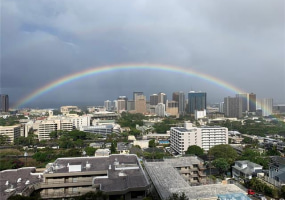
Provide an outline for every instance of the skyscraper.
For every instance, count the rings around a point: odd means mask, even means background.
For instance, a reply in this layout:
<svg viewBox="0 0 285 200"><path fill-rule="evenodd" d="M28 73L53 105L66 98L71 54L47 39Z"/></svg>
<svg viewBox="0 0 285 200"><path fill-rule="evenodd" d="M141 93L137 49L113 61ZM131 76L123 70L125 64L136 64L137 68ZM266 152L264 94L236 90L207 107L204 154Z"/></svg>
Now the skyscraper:
<svg viewBox="0 0 285 200"><path fill-rule="evenodd" d="M135 100L135 109L136 113L146 113L146 97L143 95L136 95Z"/></svg>
<svg viewBox="0 0 285 200"><path fill-rule="evenodd" d="M204 92L200 92L190 91L188 94L188 98L189 110L188 110L190 114L195 114L195 110L201 111L206 109L206 93Z"/></svg>
<svg viewBox="0 0 285 200"><path fill-rule="evenodd" d="M161 117L165 117L165 104L161 103L158 103L155 107L155 113L156 115Z"/></svg>
<svg viewBox="0 0 285 200"><path fill-rule="evenodd" d="M242 94L238 94L235 96L241 99L241 104L243 114L245 112L256 112L256 94L252 93L248 94L250 93L246 93Z"/></svg>
<svg viewBox="0 0 285 200"><path fill-rule="evenodd" d="M143 95L143 92L133 92L133 100L135 101L137 96Z"/></svg>
<svg viewBox="0 0 285 200"><path fill-rule="evenodd" d="M157 94L154 94L150 95L150 105L153 105L154 106L158 104L158 95Z"/></svg>
<svg viewBox="0 0 285 200"><path fill-rule="evenodd" d="M2 112L8 112L9 110L9 96L6 94L2 94L1 97L1 108Z"/></svg>
<svg viewBox="0 0 285 200"><path fill-rule="evenodd" d="M177 101L178 103L179 99L179 92L173 92L172 96L172 100L175 101Z"/></svg>
<svg viewBox="0 0 285 200"><path fill-rule="evenodd" d="M237 96L235 97L225 97L224 100L224 110L223 108L226 117L234 118L232 117L241 118L242 116L242 98L241 98Z"/></svg>
<svg viewBox="0 0 285 200"><path fill-rule="evenodd" d="M167 96L165 93L160 93L162 92L158 93L158 103L161 103L166 104Z"/></svg>
<svg viewBox="0 0 285 200"><path fill-rule="evenodd" d="M180 115L184 115L185 113L185 96L184 92L180 91L179 94L178 104L179 108L178 110Z"/></svg>
<svg viewBox="0 0 285 200"><path fill-rule="evenodd" d="M263 98L265 99L260 99L260 104L262 111L262 116L268 116L272 114L273 112L272 113L273 107L273 99L271 98Z"/></svg>
<svg viewBox="0 0 285 200"><path fill-rule="evenodd" d="M112 102L110 100L106 100L105 102L104 100L104 106L106 111L111 111L112 109Z"/></svg>
<svg viewBox="0 0 285 200"><path fill-rule="evenodd" d="M249 96L249 112L256 112L256 94L252 93L250 93Z"/></svg>

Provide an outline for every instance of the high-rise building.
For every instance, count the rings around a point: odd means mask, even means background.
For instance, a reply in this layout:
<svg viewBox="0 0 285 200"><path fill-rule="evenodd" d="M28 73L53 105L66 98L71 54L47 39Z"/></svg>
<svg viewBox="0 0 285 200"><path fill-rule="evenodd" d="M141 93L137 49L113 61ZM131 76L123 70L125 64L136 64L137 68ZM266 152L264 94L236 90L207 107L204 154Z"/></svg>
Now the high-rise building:
<svg viewBox="0 0 285 200"><path fill-rule="evenodd" d="M173 92L172 96L172 100L175 101L177 101L178 103L179 99L179 92Z"/></svg>
<svg viewBox="0 0 285 200"><path fill-rule="evenodd" d="M166 111L168 115L174 116L178 116L178 107L179 109L178 104L178 102L176 101L167 101L166 107Z"/></svg>
<svg viewBox="0 0 285 200"><path fill-rule="evenodd" d="M128 98L125 96L119 96L117 100L122 100L126 103L125 104L121 110L127 110L127 104Z"/></svg>
<svg viewBox="0 0 285 200"><path fill-rule="evenodd" d="M143 92L133 92L133 100L135 101L137 96L139 96L143 95Z"/></svg>
<svg viewBox="0 0 285 200"><path fill-rule="evenodd" d="M1 111L4 112L8 112L9 110L9 96L5 94L2 94L1 97Z"/></svg>
<svg viewBox="0 0 285 200"><path fill-rule="evenodd" d="M146 97L143 95L136 95L135 100L135 109L136 113L146 113Z"/></svg>
<svg viewBox="0 0 285 200"><path fill-rule="evenodd" d="M131 111L135 110L135 101L133 100L129 100L127 103L127 111Z"/></svg>
<svg viewBox="0 0 285 200"><path fill-rule="evenodd" d="M158 103L161 103L166 104L167 96L165 93L160 93L162 92L158 93Z"/></svg>
<svg viewBox="0 0 285 200"><path fill-rule="evenodd" d="M256 112L256 94L252 93L250 93L249 96L249 112Z"/></svg>
<svg viewBox="0 0 285 200"><path fill-rule="evenodd" d="M178 102L179 110L178 108L179 115L184 115L185 113L185 104L186 106L185 101L185 96L184 92L180 91L179 93L179 97Z"/></svg>
<svg viewBox="0 0 285 200"><path fill-rule="evenodd" d="M110 100L106 100L105 102L104 100L104 106L106 111L111 111L112 109L112 102Z"/></svg>
<svg viewBox="0 0 285 200"><path fill-rule="evenodd" d="M200 92L190 91L188 94L188 105L189 109L188 112L191 114L195 114L195 110L201 111L206 109L207 100L206 97L206 93L204 92Z"/></svg>
<svg viewBox="0 0 285 200"><path fill-rule="evenodd" d="M265 98L258 100L260 101L260 105L262 110L262 116L268 116L272 114L273 112L273 99L271 98Z"/></svg>
<svg viewBox="0 0 285 200"><path fill-rule="evenodd" d="M155 114L161 117L165 117L165 104L161 103L158 103L155 107Z"/></svg>
<svg viewBox="0 0 285 200"><path fill-rule="evenodd" d="M224 107L223 109L226 117L235 118L241 118L242 116L242 98L235 96L237 97L225 97L224 100Z"/></svg>
<svg viewBox="0 0 285 200"><path fill-rule="evenodd" d="M224 102L220 102L219 107L219 112L223 113L224 111Z"/></svg>
<svg viewBox="0 0 285 200"><path fill-rule="evenodd" d="M256 94L252 93L248 94L250 93L246 93L242 94L237 94L236 97L241 99L241 107L243 108L241 108L243 113L248 112L256 112Z"/></svg>
<svg viewBox="0 0 285 200"><path fill-rule="evenodd" d="M157 94L154 94L150 95L150 105L152 106L156 106L158 103L158 95Z"/></svg>
<svg viewBox="0 0 285 200"><path fill-rule="evenodd" d="M126 110L127 109L126 106L126 100L122 99L118 99L117 101L118 105L117 108L117 112L120 113Z"/></svg>

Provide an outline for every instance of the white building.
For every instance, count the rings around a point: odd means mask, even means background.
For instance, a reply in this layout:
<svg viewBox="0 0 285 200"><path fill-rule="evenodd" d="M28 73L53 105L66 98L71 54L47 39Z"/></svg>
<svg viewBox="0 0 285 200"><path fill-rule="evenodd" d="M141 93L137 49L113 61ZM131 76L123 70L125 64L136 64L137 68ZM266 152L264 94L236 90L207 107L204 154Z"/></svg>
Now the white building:
<svg viewBox="0 0 285 200"><path fill-rule="evenodd" d="M244 160L242 161L235 161L235 165L233 166L232 167L232 172L233 178L237 178L235 179L241 178L245 178L252 179L253 176L257 176L257 173L261 173L262 171L263 166L260 165L249 161L248 160Z"/></svg>
<svg viewBox="0 0 285 200"><path fill-rule="evenodd" d="M110 100L106 100L105 102L104 100L104 106L106 111L111 111L112 109L112 102Z"/></svg>
<svg viewBox="0 0 285 200"><path fill-rule="evenodd" d="M187 150L189 146L196 145L202 148L207 151L212 147L216 145L223 144L228 144L228 129L224 127L213 126L193 127L191 122L185 122L183 127L172 127L170 130L170 140L171 144L170 147L172 151L177 153L181 155Z"/></svg>
<svg viewBox="0 0 285 200"><path fill-rule="evenodd" d="M12 143L14 143L15 139L20 136L20 127L22 126L18 125L13 125L15 126L0 126L0 135L3 136L7 136L7 142Z"/></svg>
<svg viewBox="0 0 285 200"><path fill-rule="evenodd" d="M155 107L155 114L161 117L165 117L165 104L161 103L158 103Z"/></svg>
<svg viewBox="0 0 285 200"><path fill-rule="evenodd" d="M61 106L61 108L60 109L62 114L65 115L69 113L70 111L81 112L81 108L80 110L77 106Z"/></svg>
<svg viewBox="0 0 285 200"><path fill-rule="evenodd" d="M263 98L265 99L260 99L260 106L262 110L262 116L268 116L272 114L273 112L273 99L271 98Z"/></svg>

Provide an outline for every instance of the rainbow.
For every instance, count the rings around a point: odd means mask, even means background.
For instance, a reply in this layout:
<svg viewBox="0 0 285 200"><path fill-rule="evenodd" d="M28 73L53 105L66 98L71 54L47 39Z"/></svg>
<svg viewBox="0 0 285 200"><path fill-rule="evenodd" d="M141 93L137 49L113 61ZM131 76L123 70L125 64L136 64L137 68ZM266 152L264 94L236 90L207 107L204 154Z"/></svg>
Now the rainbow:
<svg viewBox="0 0 285 200"><path fill-rule="evenodd" d="M41 87L37 89L28 95L18 101L14 107L15 108L19 108L32 101L38 97L44 94L65 84L90 76L97 75L110 72L122 71L137 70L162 71L173 73L186 75L196 77L204 80L236 93L245 93L245 92L229 83L217 78L210 75L199 72L192 69L188 69L176 66L165 65L159 64L121 64L119 65L109 65L105 66L93 67L88 69L64 76Z"/></svg>

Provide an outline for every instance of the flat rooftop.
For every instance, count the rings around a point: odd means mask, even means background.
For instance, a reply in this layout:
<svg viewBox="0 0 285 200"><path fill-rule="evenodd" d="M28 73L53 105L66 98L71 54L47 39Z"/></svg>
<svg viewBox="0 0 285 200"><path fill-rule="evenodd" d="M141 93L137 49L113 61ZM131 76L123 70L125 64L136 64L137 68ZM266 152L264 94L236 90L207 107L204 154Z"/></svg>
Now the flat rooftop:
<svg viewBox="0 0 285 200"><path fill-rule="evenodd" d="M200 163L200 160L195 157L180 157L182 158L168 159L163 160L165 161L153 162L144 162L146 170L154 185L158 193L162 199L166 199L173 193L184 193L190 199L202 199L217 198L219 194L240 193L246 193L235 185L231 184L225 185L219 184L215 184L199 186L191 186L188 184L174 167L184 166L188 166L196 163Z"/></svg>

